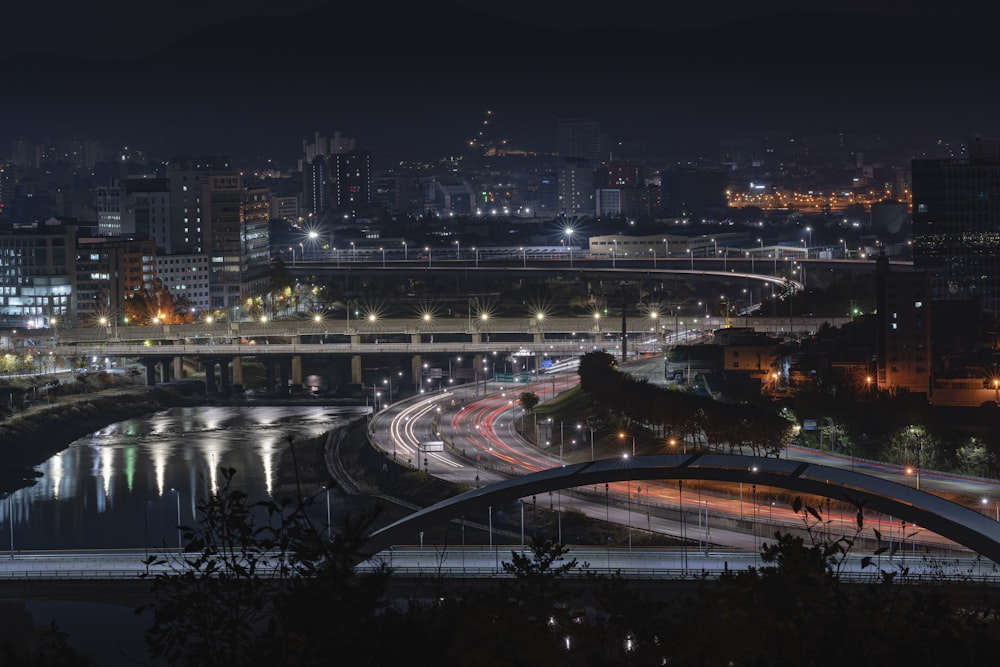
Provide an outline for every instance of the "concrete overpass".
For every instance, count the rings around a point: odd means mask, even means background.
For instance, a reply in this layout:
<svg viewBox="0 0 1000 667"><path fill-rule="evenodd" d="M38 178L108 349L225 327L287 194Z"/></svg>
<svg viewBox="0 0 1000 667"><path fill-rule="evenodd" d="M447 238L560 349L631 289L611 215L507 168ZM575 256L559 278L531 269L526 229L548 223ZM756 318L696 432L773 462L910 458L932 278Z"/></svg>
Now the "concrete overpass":
<svg viewBox="0 0 1000 667"><path fill-rule="evenodd" d="M641 353L659 353L664 346L697 339L707 331L744 324L740 318L639 314L623 319L619 317L539 317L474 319L472 312L454 318L387 318L372 312L362 319L325 317L259 322L220 322L200 324L70 328L56 330L37 347L39 353L69 358L81 355L108 358L137 358L145 368L147 385L184 377L184 360L198 364L206 373L207 392L228 391L235 385L243 385L242 361L250 357L264 363L269 388L303 384L303 360L326 358L347 360L351 384L362 384L363 357L375 355L408 356L412 379L422 378L425 359L445 355L466 355L472 359L472 369L481 369L484 359L522 357L527 370L537 374L545 358L555 361L601 349L630 360ZM838 327L850 318L758 317L744 320L747 326L779 336L800 335L815 332L824 322ZM38 336L38 330L24 333Z"/></svg>

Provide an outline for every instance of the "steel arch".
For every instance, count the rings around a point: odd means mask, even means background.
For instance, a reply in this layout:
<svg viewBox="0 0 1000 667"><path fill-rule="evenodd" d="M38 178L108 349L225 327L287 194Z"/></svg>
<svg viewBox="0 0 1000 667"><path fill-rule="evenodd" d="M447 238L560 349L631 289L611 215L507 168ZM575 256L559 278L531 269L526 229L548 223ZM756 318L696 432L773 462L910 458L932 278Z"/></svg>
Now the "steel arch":
<svg viewBox="0 0 1000 667"><path fill-rule="evenodd" d="M864 503L865 507L917 524L970 549L996 562L1000 562L1000 524L980 513L935 495L901 484L866 474L800 461L748 456L700 453L642 456L630 458L612 458L548 469L469 491L418 511L369 535L361 556L370 557L425 529L475 510L547 492L583 486L631 480L696 480L738 482L781 488L830 498Z"/></svg>

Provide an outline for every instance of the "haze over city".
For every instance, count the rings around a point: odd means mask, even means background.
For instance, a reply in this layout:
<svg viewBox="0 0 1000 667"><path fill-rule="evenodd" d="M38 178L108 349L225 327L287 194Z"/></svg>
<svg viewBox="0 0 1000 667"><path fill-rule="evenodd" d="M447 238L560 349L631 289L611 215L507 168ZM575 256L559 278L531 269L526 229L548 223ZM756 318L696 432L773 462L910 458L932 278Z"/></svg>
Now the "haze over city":
<svg viewBox="0 0 1000 667"><path fill-rule="evenodd" d="M624 158L715 159L720 138L766 131L879 135L918 151L938 140L961 142L975 135L997 136L990 30L999 10L972 3L925 4L851 3L806 11L789 2L649 8L633 2L596 14L565 2L536 7L520 1L486 9L458 1L384 7L302 1L278 5L262 2L176 3L168 10L138 14L127 2L108 2L97 7L16 5L5 9L6 35L0 53L6 76L0 147L16 139L95 139L109 144L137 145L162 158L178 152L229 154L239 159L295 159L301 140L323 127L350 135L383 166L399 159L428 160L460 152L487 109L494 110L497 131L513 146L536 151L554 150L554 119L579 116L597 121Z"/></svg>

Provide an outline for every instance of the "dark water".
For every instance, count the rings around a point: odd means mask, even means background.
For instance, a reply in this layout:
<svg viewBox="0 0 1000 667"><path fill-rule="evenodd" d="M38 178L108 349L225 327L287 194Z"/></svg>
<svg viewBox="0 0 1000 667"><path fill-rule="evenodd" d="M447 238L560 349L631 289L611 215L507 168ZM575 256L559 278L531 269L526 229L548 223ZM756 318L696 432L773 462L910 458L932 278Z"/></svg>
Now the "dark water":
<svg viewBox="0 0 1000 667"><path fill-rule="evenodd" d="M43 475L35 486L19 490L0 502L0 553L39 549L99 549L177 546L177 524L191 525L195 504L221 483L217 473L218 465L237 469L236 485L256 501L268 498L275 490L278 463L291 435L297 441L337 429L368 408L316 406L255 406L178 408L113 424L78 441L37 468Z"/></svg>

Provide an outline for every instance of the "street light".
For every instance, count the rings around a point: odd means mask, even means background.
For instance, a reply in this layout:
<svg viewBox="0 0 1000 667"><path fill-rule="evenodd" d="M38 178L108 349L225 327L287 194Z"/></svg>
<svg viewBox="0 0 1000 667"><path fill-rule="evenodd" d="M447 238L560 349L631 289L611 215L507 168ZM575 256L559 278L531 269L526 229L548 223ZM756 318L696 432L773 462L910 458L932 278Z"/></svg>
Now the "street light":
<svg viewBox="0 0 1000 667"><path fill-rule="evenodd" d="M178 550L179 554L183 553L182 542L181 524L180 503L180 491L172 487L170 491L176 494L176 506L178 546Z"/></svg>
<svg viewBox="0 0 1000 667"><path fill-rule="evenodd" d="M520 247L522 248L519 248L522 253L522 266L526 268L526 250L524 247Z"/></svg>
<svg viewBox="0 0 1000 667"><path fill-rule="evenodd" d="M327 519L327 523L328 541L332 541L332 524L331 520L330 491L330 486L325 484L323 487L325 491L326 501Z"/></svg>
<svg viewBox="0 0 1000 667"><path fill-rule="evenodd" d="M627 436L631 438L631 449L633 458L636 454L635 437L634 435L629 435L624 432L619 432L619 439L624 442Z"/></svg>
<svg viewBox="0 0 1000 667"><path fill-rule="evenodd" d="M386 265L385 250L382 246L378 249L381 251L382 255L382 268L385 268Z"/></svg>
<svg viewBox="0 0 1000 667"><path fill-rule="evenodd" d="M996 501L996 521L1000 522L1000 501ZM989 500L985 497L980 500L985 509L988 505ZM986 513L988 517L988 510Z"/></svg>
<svg viewBox="0 0 1000 667"><path fill-rule="evenodd" d="M407 242L403 240L402 245L404 249L404 261L408 261L408 249Z"/></svg>
<svg viewBox="0 0 1000 667"><path fill-rule="evenodd" d="M456 252L456 259L459 260L461 259L461 251L460 240L457 240L453 243L455 243L457 249Z"/></svg>
<svg viewBox="0 0 1000 667"><path fill-rule="evenodd" d="M292 256L292 265L294 268L295 264L295 256L294 249L293 247L289 247L289 251L291 252Z"/></svg>
<svg viewBox="0 0 1000 667"><path fill-rule="evenodd" d="M356 249L355 242L350 242L351 247L352 251L352 261L356 261Z"/></svg>
<svg viewBox="0 0 1000 667"><path fill-rule="evenodd" d="M428 267L431 267L432 263L432 259L431 250L429 246L425 246L424 250L427 254L428 263Z"/></svg>

